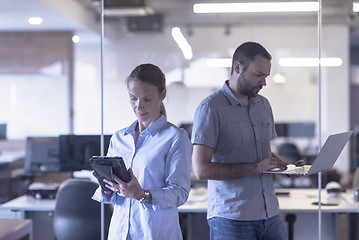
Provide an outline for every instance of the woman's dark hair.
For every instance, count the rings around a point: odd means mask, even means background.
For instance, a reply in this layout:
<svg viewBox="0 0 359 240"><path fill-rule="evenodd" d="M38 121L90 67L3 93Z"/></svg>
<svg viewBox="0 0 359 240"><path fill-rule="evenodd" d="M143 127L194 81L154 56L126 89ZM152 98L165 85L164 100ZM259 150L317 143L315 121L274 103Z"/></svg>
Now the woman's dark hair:
<svg viewBox="0 0 359 240"><path fill-rule="evenodd" d="M165 75L159 67L155 65L151 64L147 63L149 64L142 64L138 66L131 72L126 81L127 87L130 81L140 81L157 87L160 94L161 93L166 89L166 82ZM163 102L161 104L161 108L160 113L167 117L166 111Z"/></svg>
<svg viewBox="0 0 359 240"><path fill-rule="evenodd" d="M246 42L242 44L235 50L232 60L232 65L231 74L233 74L233 66L236 61L237 61L243 65L243 72L247 70L248 67L253 60L258 55L265 58L270 61L272 58L270 54L268 52L263 46L258 43L254 42Z"/></svg>

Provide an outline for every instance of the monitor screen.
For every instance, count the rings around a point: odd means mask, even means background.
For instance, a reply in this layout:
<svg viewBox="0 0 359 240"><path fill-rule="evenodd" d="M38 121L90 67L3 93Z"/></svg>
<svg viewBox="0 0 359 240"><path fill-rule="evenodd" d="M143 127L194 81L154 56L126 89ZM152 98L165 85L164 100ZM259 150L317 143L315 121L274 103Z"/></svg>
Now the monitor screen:
<svg viewBox="0 0 359 240"><path fill-rule="evenodd" d="M7 139L7 131L6 133L7 128L7 124L5 123L0 123L0 139Z"/></svg>
<svg viewBox="0 0 359 240"><path fill-rule="evenodd" d="M44 172L57 172L61 170L59 158L59 137L27 137L26 142L26 146L25 169L25 173L31 175L35 173Z"/></svg>
<svg viewBox="0 0 359 240"><path fill-rule="evenodd" d="M101 154L100 147L101 149L100 140L101 135L60 135L59 139L60 161L63 169L66 169L70 171L92 170L90 165L89 160L92 156L100 156ZM104 135L104 154L106 156L111 136L111 135Z"/></svg>
<svg viewBox="0 0 359 240"><path fill-rule="evenodd" d="M315 123L311 122L293 122L289 123L275 123L275 126L277 134L280 137L315 137Z"/></svg>

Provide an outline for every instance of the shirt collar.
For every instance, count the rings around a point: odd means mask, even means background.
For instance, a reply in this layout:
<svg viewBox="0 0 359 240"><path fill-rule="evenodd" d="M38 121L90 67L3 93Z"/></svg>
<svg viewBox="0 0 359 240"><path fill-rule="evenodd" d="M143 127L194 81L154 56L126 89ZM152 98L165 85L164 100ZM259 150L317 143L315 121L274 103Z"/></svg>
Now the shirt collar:
<svg viewBox="0 0 359 240"><path fill-rule="evenodd" d="M237 98L235 96L230 89L228 85L229 84L229 80L226 80L224 84L223 83L222 91L227 98L231 104L232 105L236 105L240 104L241 105Z"/></svg>
<svg viewBox="0 0 359 240"><path fill-rule="evenodd" d="M230 89L228 85L229 84L229 80L226 80L224 84L223 83L222 91L227 98L231 104L232 105L242 105L238 100ZM260 98L258 97L259 95L256 97L249 97L249 105L255 104L261 102Z"/></svg>
<svg viewBox="0 0 359 240"><path fill-rule="evenodd" d="M153 136L167 123L167 119L161 113L161 116L154 122L148 127L143 131L149 132L148 133L152 136ZM135 132L135 130L138 120L136 120L124 131L124 135L130 134Z"/></svg>

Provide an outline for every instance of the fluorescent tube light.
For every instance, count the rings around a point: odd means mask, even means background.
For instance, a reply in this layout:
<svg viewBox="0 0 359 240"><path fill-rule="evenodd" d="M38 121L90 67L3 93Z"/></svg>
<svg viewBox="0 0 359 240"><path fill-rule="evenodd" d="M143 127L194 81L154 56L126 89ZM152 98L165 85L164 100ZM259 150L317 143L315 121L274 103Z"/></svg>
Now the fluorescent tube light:
<svg viewBox="0 0 359 240"><path fill-rule="evenodd" d="M104 9L104 15L109 16L145 16L149 15L154 14L154 10L148 7L125 7L123 8L112 8Z"/></svg>
<svg viewBox="0 0 359 240"><path fill-rule="evenodd" d="M207 67L216 68L230 68L232 64L232 59L230 58L219 58L215 59L207 59L206 61L206 65Z"/></svg>
<svg viewBox="0 0 359 240"><path fill-rule="evenodd" d="M187 60L191 59L193 55L192 53L192 49L187 40L183 35L180 29L181 28L175 27L173 28L172 29L172 36L179 47L182 51L184 55L184 56Z"/></svg>
<svg viewBox="0 0 359 240"><path fill-rule="evenodd" d="M260 2L254 3L213 3L193 4L193 12L196 13L244 13L265 12L317 12L319 9L319 2Z"/></svg>
<svg viewBox="0 0 359 240"><path fill-rule="evenodd" d="M31 17L28 19L28 23L32 25L40 25L43 21L44 20L40 17Z"/></svg>
<svg viewBox="0 0 359 240"><path fill-rule="evenodd" d="M353 12L359 12L359 2L353 2Z"/></svg>
<svg viewBox="0 0 359 240"><path fill-rule="evenodd" d="M319 59L317 58L280 58L279 61L279 65L285 67L315 67L319 66ZM343 62L341 58L321 58L320 62L321 66L330 67L337 67L341 66Z"/></svg>

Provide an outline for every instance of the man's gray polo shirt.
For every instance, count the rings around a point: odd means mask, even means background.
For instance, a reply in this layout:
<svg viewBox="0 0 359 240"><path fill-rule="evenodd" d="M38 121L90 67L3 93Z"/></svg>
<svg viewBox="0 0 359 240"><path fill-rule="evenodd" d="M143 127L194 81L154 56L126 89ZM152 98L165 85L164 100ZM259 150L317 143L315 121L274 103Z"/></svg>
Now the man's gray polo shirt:
<svg viewBox="0 0 359 240"><path fill-rule="evenodd" d="M222 88L202 101L198 107L195 114L192 136L192 142L210 147L214 150L212 162L232 164L245 163L256 163L271 155L270 140L276 136L272 111L268 100L262 96L250 98L248 107L241 105L229 88L226 81ZM238 179L225 181L213 180L208 180L208 206L207 217L210 218L215 216L239 220L254 220L265 219L278 214L279 208L278 200L275 195L272 176L268 174L262 175L253 175Z"/></svg>

